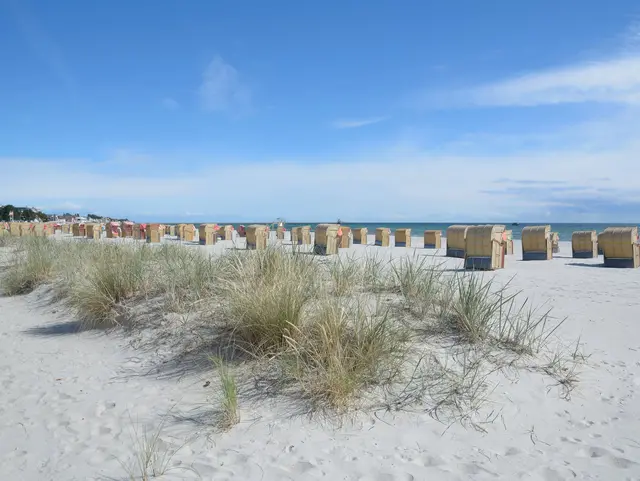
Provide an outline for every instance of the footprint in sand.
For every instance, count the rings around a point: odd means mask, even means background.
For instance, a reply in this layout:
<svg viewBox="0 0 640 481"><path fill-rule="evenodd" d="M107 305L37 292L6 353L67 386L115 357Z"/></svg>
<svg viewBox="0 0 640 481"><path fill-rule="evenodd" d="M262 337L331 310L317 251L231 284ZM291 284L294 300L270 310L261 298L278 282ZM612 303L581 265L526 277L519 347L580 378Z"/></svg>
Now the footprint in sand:
<svg viewBox="0 0 640 481"><path fill-rule="evenodd" d="M308 476L320 477L324 477L326 473L321 470L318 466L308 461L297 461L291 470L298 475L304 474Z"/></svg>
<svg viewBox="0 0 640 481"><path fill-rule="evenodd" d="M116 403L112 402L102 402L100 403L99 403L96 409L96 415L97 417L101 417L105 412L113 409L116 407Z"/></svg>
<svg viewBox="0 0 640 481"><path fill-rule="evenodd" d="M443 465L446 462L442 458L438 456L427 455L425 456L418 457L413 460L415 464L426 467L434 467Z"/></svg>
<svg viewBox="0 0 640 481"><path fill-rule="evenodd" d="M604 461L617 468L624 469L628 469L639 464L624 457L616 456L607 449L595 446L591 446L586 449L582 449L577 452L577 455L581 457L588 457L594 459L601 459ZM624 450L616 449L619 452L624 453Z"/></svg>
<svg viewBox="0 0 640 481"><path fill-rule="evenodd" d="M386 473L379 473L372 477L366 476L358 478L358 481L415 481L415 477L408 473L404 473L397 475Z"/></svg>

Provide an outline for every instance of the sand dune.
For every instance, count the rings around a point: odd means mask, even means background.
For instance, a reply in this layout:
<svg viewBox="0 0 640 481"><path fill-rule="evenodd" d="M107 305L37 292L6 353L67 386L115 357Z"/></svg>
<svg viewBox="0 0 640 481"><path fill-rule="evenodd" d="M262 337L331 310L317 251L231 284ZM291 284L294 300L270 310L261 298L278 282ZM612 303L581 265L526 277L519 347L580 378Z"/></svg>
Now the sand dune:
<svg viewBox="0 0 640 481"><path fill-rule="evenodd" d="M156 351L131 345L132 338L121 333L74 332L74 321L49 302L45 288L23 297L0 298L0 465L0 479L29 481L129 479L123 466L132 463L140 433L162 428L160 451L176 452L169 462L173 468L158 479L251 480L312 480L321 479L365 481L504 479L554 481L571 479L640 480L640 405L636 391L640 389L640 271L597 268L598 260L571 260L569 243L561 243L561 253L551 262L519 262L520 245L516 242L516 255L508 257L506 270L488 274L503 283L509 280L536 304L547 302L557 317L568 317L560 330L563 339L574 340L580 336L590 360L581 368L580 381L568 400L548 376L524 371L513 377L495 377L499 385L491 395L490 410L500 414L481 431L457 423L450 426L440 423L419 406L410 412L363 412L344 420L341 426L322 419L287 415L287 408L274 402L241 402L242 422L227 433L216 433L209 425L211 389L202 386L212 380L206 371L183 376L160 371L156 366L172 354L160 345ZM414 249L376 248L397 257ZM449 259L446 266L456 270L462 261ZM351 252L362 253L370 247L355 246Z"/></svg>

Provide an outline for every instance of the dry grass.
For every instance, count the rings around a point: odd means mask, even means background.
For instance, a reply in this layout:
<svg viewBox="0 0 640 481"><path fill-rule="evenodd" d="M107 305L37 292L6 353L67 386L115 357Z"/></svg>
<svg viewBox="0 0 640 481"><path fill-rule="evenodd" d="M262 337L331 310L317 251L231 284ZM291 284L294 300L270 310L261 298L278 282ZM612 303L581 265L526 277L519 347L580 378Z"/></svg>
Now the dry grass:
<svg viewBox="0 0 640 481"><path fill-rule="evenodd" d="M278 248L270 248L263 251L256 251L245 253L231 253L223 262L224 270L221 274L222 280L218 286L221 296L225 299L228 324L245 350L258 354L273 354L285 347L287 338L295 337L302 323L302 312L308 301L314 297L317 289L314 263L309 256L291 255Z"/></svg>
<svg viewBox="0 0 640 481"><path fill-rule="evenodd" d="M429 410L432 416L439 420L456 421L471 425L477 428L481 425L476 418L478 414L487 401L491 393L489 377L492 373L488 368L481 353L473 350L464 349L460 352L455 352L443 359L432 355L427 372L427 379L426 390L433 406Z"/></svg>
<svg viewBox="0 0 640 481"><path fill-rule="evenodd" d="M153 275L156 283L155 289L163 294L166 308L173 312L181 312L199 301L212 295L215 286L217 266L212 258L198 250L186 249L180 246L163 245L155 251L155 262Z"/></svg>
<svg viewBox="0 0 640 481"><path fill-rule="evenodd" d="M433 263L431 258L414 254L413 256L401 258L391 265L393 285L397 293L401 295L407 308L419 316L427 316L433 314L434 306L438 303L441 292L443 273L442 263Z"/></svg>
<svg viewBox="0 0 640 481"><path fill-rule="evenodd" d="M449 286L444 288L439 304L439 321L445 329L456 334L460 339L473 344L484 343L491 343L517 354L533 355L546 346L550 338L565 320L552 323L551 310L543 310L532 307L527 300L520 301L521 292L510 293L509 283L502 286L495 287L492 280L485 281L483 277L473 273L454 276Z"/></svg>
<svg viewBox="0 0 640 481"><path fill-rule="evenodd" d="M408 335L403 328L390 317L388 311L367 312L365 306L345 304L338 299L328 297L318 302L308 323L298 331L296 336L287 338L290 349L289 355L284 357L285 372L299 384L307 397L315 405L344 411L368 387L388 384L398 380L401 365L406 356Z"/></svg>
<svg viewBox="0 0 640 481"><path fill-rule="evenodd" d="M17 238L11 236L5 231L0 228L0 248L8 247L12 246L17 242Z"/></svg>
<svg viewBox="0 0 640 481"><path fill-rule="evenodd" d="M558 387L560 392L560 397L566 400L570 400L572 393L579 383L580 375L579 368L587 362L589 357L583 353L580 339L578 339L570 350L567 346L559 345L552 351L547 353L543 356L542 363L532 368L544 373L553 379L555 383L550 387Z"/></svg>
<svg viewBox="0 0 640 481"><path fill-rule="evenodd" d="M216 418L215 423L218 428L224 431L231 429L236 424L240 421L240 417L238 405L238 390L236 378L231 371L229 366L220 358L213 358L212 360L217 370L219 379L219 395L219 409L216 410Z"/></svg>
<svg viewBox="0 0 640 481"><path fill-rule="evenodd" d="M69 305L75 310L79 319L85 324L84 328L109 327L120 323L116 309L123 302L136 296L144 291L149 271L148 264L152 254L146 245L138 246L123 246L111 244L101 244L94 252L84 275L71 286L68 301Z"/></svg>
<svg viewBox="0 0 640 481"><path fill-rule="evenodd" d="M52 279L55 264L59 254L59 250L55 244L46 238L40 237L27 237L16 241L15 249L7 270L1 280L0 286L4 294L11 296L29 293L38 286Z"/></svg>
<svg viewBox="0 0 640 481"><path fill-rule="evenodd" d="M361 258L357 261L361 263L362 275L361 282L364 289L370 291L377 292L386 288L389 283L390 272L389 267L390 259L386 259L378 254L376 249L371 249Z"/></svg>
<svg viewBox="0 0 640 481"><path fill-rule="evenodd" d="M363 270L362 264L353 258L337 256L329 262L328 268L333 287L332 291L334 295L341 297L352 295L360 283Z"/></svg>
<svg viewBox="0 0 640 481"><path fill-rule="evenodd" d="M497 293L493 291L492 281L484 281L482 277L471 274L465 274L456 278L456 288L455 297L451 305L451 316L449 320L453 329L464 339L473 343L486 340L490 335L495 322L500 318L500 313L515 297L515 295L506 295L506 288L499 289Z"/></svg>
<svg viewBox="0 0 640 481"><path fill-rule="evenodd" d="M536 370L551 377L567 398L577 383L579 355L562 346L549 355L547 347L562 321L553 319L549 310L537 310L506 286L494 284L476 273L450 275L430 257L416 255L393 260L379 256L377 249L368 250L362 258L338 256L329 259L288 251L279 246L260 251L230 251L214 258L197 249L167 245L152 247L140 243L64 242L42 238L18 239L11 251L10 263L0 282L7 295L23 294L44 283L51 283L59 300L68 303L87 328L119 325L143 300L150 298L164 309L185 317L182 333L191 332L204 352L214 341L251 354L254 364L283 373L286 384L316 407L343 412L371 393L391 392L409 377L410 393L405 389L396 407L427 401L435 418L452 411L456 420L471 420L490 394L488 377L496 368L496 359L546 357ZM229 366L218 363L220 406L219 428L228 429L239 421L237 382Z"/></svg>
<svg viewBox="0 0 640 481"><path fill-rule="evenodd" d="M173 459L179 450L187 444L186 442L174 447L163 439L165 424L164 419L155 429L149 429L145 426L140 429L139 425L131 420L133 448L132 458L127 462L120 462L128 477L128 481L148 481L159 478L172 471L189 471L196 476L196 480L201 478L193 468L182 466L171 466Z"/></svg>

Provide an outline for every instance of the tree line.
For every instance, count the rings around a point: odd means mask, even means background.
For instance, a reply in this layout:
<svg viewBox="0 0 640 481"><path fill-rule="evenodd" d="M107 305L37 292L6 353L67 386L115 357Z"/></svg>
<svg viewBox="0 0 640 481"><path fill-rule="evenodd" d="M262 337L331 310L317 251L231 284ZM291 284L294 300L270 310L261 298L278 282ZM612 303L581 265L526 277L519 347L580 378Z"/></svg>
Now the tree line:
<svg viewBox="0 0 640 481"><path fill-rule="evenodd" d="M38 220L45 222L48 220L48 216L41 212L28 208L20 208L9 204L0 207L0 221L7 222L11 220L10 213L13 212L13 221L19 221L31 222Z"/></svg>

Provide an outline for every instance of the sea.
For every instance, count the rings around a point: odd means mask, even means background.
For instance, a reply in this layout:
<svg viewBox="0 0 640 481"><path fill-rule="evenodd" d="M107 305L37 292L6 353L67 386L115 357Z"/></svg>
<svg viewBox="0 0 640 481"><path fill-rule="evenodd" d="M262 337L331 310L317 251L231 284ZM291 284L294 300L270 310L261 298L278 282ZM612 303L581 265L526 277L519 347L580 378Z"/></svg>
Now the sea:
<svg viewBox="0 0 640 481"><path fill-rule="evenodd" d="M416 223L404 222L400 223L388 222L371 223L353 222L346 220L342 220L341 224L354 228L367 228L370 234L374 234L377 227L389 227L392 231L398 228L411 228L413 236L421 236L423 231L428 230L439 230L443 231L443 236L448 227L455 224L468 225L481 225L484 223L474 222L427 223ZM589 223L552 223L551 228L552 232L557 232L561 241L571 241L572 233L576 231L590 230L594 230L598 233L602 232L605 228L618 226L623 227L634 226L637 224ZM522 229L529 225L545 225L550 223L520 223L516 224L510 223L492 222L486 224L500 224L513 231L513 239L520 239ZM306 222L290 223L286 222L285 226L289 231L292 227L309 225L314 229L319 222ZM240 224L246 225L255 224L272 224L272 222L218 222L221 224L231 224L237 227ZM167 223L168 224L178 224L176 223ZM196 223L197 228L200 224Z"/></svg>

